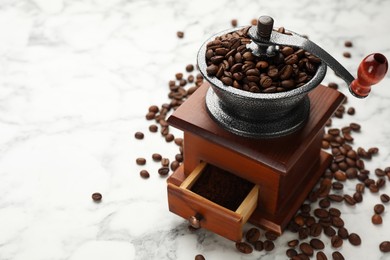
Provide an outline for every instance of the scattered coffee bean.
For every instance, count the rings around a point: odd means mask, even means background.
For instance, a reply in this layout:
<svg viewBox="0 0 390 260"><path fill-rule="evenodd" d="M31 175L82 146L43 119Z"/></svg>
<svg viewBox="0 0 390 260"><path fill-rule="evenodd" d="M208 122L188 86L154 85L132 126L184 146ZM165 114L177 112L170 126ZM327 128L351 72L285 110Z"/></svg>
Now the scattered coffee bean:
<svg viewBox="0 0 390 260"><path fill-rule="evenodd" d="M92 194L92 200L96 202L100 202L102 199L102 194L97 192L96 192Z"/></svg>
<svg viewBox="0 0 390 260"><path fill-rule="evenodd" d="M362 193L357 192L353 194L353 199L354 199L356 203L358 203L362 202L363 198Z"/></svg>
<svg viewBox="0 0 390 260"><path fill-rule="evenodd" d="M353 45L354 44L350 41L345 41L344 44L345 47L352 47Z"/></svg>
<svg viewBox="0 0 390 260"><path fill-rule="evenodd" d="M310 244L314 249L319 250L324 249L325 247L325 245L321 240L314 238L310 240Z"/></svg>
<svg viewBox="0 0 390 260"><path fill-rule="evenodd" d="M279 236L275 233L271 231L267 231L265 232L265 236L268 240L273 241L275 241L278 237Z"/></svg>
<svg viewBox="0 0 390 260"><path fill-rule="evenodd" d="M136 132L134 136L135 136L136 139L140 140L144 138L144 134L143 133L138 131L139 132Z"/></svg>
<svg viewBox="0 0 390 260"><path fill-rule="evenodd" d="M296 256L297 256L298 252L297 254L297 251L294 249L291 248L287 250L286 253L287 257L292 258Z"/></svg>
<svg viewBox="0 0 390 260"><path fill-rule="evenodd" d="M205 257L203 255L199 254L195 256L195 260L205 260Z"/></svg>
<svg viewBox="0 0 390 260"><path fill-rule="evenodd" d="M145 165L146 163L146 159L144 158L137 158L136 160L136 164L139 165Z"/></svg>
<svg viewBox="0 0 390 260"><path fill-rule="evenodd" d="M381 214L384 212L385 208L383 204L376 204L374 207L374 211L375 213L380 215Z"/></svg>
<svg viewBox="0 0 390 260"><path fill-rule="evenodd" d="M339 209L335 208L330 208L329 210L329 214L333 217L340 217L341 215L341 211Z"/></svg>
<svg viewBox="0 0 390 260"><path fill-rule="evenodd" d="M275 246L273 242L269 240L265 240L263 244L264 244L264 250L267 251L271 251L273 250Z"/></svg>
<svg viewBox="0 0 390 260"><path fill-rule="evenodd" d="M162 167L158 169L158 173L160 176L164 176L168 175L169 172L169 168L167 167Z"/></svg>
<svg viewBox="0 0 390 260"><path fill-rule="evenodd" d="M351 233L348 238L349 241L352 245L357 246L361 244L361 239L359 235L355 233Z"/></svg>
<svg viewBox="0 0 390 260"><path fill-rule="evenodd" d="M145 179L149 178L150 176L149 172L146 170L141 170L140 172L140 176Z"/></svg>
<svg viewBox="0 0 390 260"><path fill-rule="evenodd" d="M380 243L379 247L380 251L385 253L390 252L390 241L384 241Z"/></svg>
<svg viewBox="0 0 390 260"><path fill-rule="evenodd" d="M153 161L158 162L160 162L162 160L162 156L158 153L153 153L152 156Z"/></svg>
<svg viewBox="0 0 390 260"><path fill-rule="evenodd" d="M332 247L337 248L341 247L343 243L343 241L338 235L334 235L333 237L332 235L331 242Z"/></svg>
<svg viewBox="0 0 390 260"><path fill-rule="evenodd" d="M247 254L248 254L252 253L253 249L250 245L244 242L236 242L236 249L242 253Z"/></svg>
<svg viewBox="0 0 390 260"><path fill-rule="evenodd" d="M168 167L170 162L168 158L162 158L161 161L161 165L164 167Z"/></svg>
<svg viewBox="0 0 390 260"><path fill-rule="evenodd" d="M260 231L256 228L252 228L250 229L246 232L246 236L245 236L247 241L250 243L254 243L256 241L260 238Z"/></svg>
<svg viewBox="0 0 390 260"><path fill-rule="evenodd" d="M329 237L333 237L336 233L336 232L332 227L328 226L326 226L325 228L324 226L324 231L325 235L327 235Z"/></svg>
<svg viewBox="0 0 390 260"><path fill-rule="evenodd" d="M180 166L180 163L177 161L173 161L170 166L171 170L174 171Z"/></svg>
<svg viewBox="0 0 390 260"><path fill-rule="evenodd" d="M179 30L176 34L178 38L183 38L184 36L184 32L180 31Z"/></svg>
<svg viewBox="0 0 390 260"><path fill-rule="evenodd" d="M386 194L382 194L381 193L380 198L383 203L388 203L390 200L390 196Z"/></svg>
<svg viewBox="0 0 390 260"><path fill-rule="evenodd" d="M294 240L288 241L287 245L290 247L295 247L299 244L299 240L295 239Z"/></svg>
<svg viewBox="0 0 390 260"><path fill-rule="evenodd" d="M339 228L344 226L344 221L339 217L334 216L334 217L331 218L331 221L332 225Z"/></svg>
<svg viewBox="0 0 390 260"><path fill-rule="evenodd" d="M302 252L303 253L308 256L312 256L314 252L314 251L310 244L309 244L305 242L303 243L301 243L299 247Z"/></svg>
<svg viewBox="0 0 390 260"><path fill-rule="evenodd" d="M332 256L334 260L342 260L346 259L344 257L340 252L336 251L332 253Z"/></svg>
<svg viewBox="0 0 390 260"><path fill-rule="evenodd" d="M343 227L340 227L337 232L338 236L339 236L343 239L347 239L349 235L349 233L347 229Z"/></svg>
<svg viewBox="0 0 390 260"><path fill-rule="evenodd" d="M373 218L371 219L373 224L375 225L379 225L382 224L383 221L381 216L377 214L375 214L371 217Z"/></svg>
<svg viewBox="0 0 390 260"><path fill-rule="evenodd" d="M231 20L231 24L233 27L237 27L238 23L237 19L233 19Z"/></svg>
<svg viewBox="0 0 390 260"><path fill-rule="evenodd" d="M149 131L154 133L158 131L158 126L153 124L149 126Z"/></svg>
<svg viewBox="0 0 390 260"><path fill-rule="evenodd" d="M343 55L345 58L351 58L351 53L349 52L344 52Z"/></svg>
<svg viewBox="0 0 390 260"><path fill-rule="evenodd" d="M264 247L263 241L259 240L255 242L254 243L254 247L256 251L261 251L265 248Z"/></svg>
<svg viewBox="0 0 390 260"><path fill-rule="evenodd" d="M356 203L355 199L351 196L347 194L345 194L344 197L344 199L347 204L352 206L356 204Z"/></svg>
<svg viewBox="0 0 390 260"><path fill-rule="evenodd" d="M317 260L327 260L328 259L325 254L325 253L322 252L322 251L318 251L320 252L317 252L316 257Z"/></svg>
<svg viewBox="0 0 390 260"><path fill-rule="evenodd" d="M348 114L350 115L354 115L355 113L355 109L352 107L350 107L347 111Z"/></svg>
<svg viewBox="0 0 390 260"><path fill-rule="evenodd" d="M166 142L172 142L175 138L173 134L167 134L165 137Z"/></svg>
<svg viewBox="0 0 390 260"><path fill-rule="evenodd" d="M194 66L192 64L188 64L185 69L186 69L187 72L192 72L194 70Z"/></svg>

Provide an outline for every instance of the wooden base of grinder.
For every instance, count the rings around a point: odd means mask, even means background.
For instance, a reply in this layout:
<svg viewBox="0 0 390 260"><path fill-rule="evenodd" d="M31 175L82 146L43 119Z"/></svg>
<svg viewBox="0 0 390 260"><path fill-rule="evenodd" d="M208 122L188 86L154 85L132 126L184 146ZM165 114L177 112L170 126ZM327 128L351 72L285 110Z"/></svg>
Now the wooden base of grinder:
<svg viewBox="0 0 390 260"><path fill-rule="evenodd" d="M344 96L337 91L320 85L309 94L311 104L309 118L305 126L297 132L287 136L273 139L256 139L238 136L223 129L211 119L206 110L204 99L209 86L206 82L185 103L180 106L168 120L170 124L184 131L184 163L168 179L168 201L170 211L187 219L195 217L201 226L234 241L239 241L242 237L242 228L246 221L280 234L301 205L318 180L332 160L332 156L321 150L321 144L324 131L324 125L344 100ZM258 188L257 198L243 201L245 211L232 211L222 207L192 192L182 183L195 174L193 172L204 162L227 171L251 182Z"/></svg>

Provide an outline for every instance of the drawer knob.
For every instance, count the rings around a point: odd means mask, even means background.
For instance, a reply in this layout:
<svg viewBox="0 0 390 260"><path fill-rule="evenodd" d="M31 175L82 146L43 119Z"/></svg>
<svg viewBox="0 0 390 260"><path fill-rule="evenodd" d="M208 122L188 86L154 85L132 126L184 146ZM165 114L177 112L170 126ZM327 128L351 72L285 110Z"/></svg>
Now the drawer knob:
<svg viewBox="0 0 390 260"><path fill-rule="evenodd" d="M203 217L199 214L194 215L196 216L190 216L188 220L189 223L193 228L198 229L201 227L200 222L202 218Z"/></svg>

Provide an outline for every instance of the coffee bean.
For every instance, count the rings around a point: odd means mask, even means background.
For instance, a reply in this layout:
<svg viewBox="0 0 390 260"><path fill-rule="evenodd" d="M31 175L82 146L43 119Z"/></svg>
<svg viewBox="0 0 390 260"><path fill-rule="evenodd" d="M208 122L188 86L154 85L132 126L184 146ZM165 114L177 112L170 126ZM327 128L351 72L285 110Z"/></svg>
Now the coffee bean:
<svg viewBox="0 0 390 260"><path fill-rule="evenodd" d="M145 165L146 163L146 159L144 158L137 158L136 160L136 164L139 165Z"/></svg>
<svg viewBox="0 0 390 260"><path fill-rule="evenodd" d="M237 27L238 24L237 19L233 19L231 20L231 24L233 27Z"/></svg>
<svg viewBox="0 0 390 260"><path fill-rule="evenodd" d="M174 140L175 144L179 146L183 146L183 138L175 138Z"/></svg>
<svg viewBox="0 0 390 260"><path fill-rule="evenodd" d="M353 199L356 200L354 201L358 203L362 202L363 198L362 194L358 192L357 192L353 194Z"/></svg>
<svg viewBox="0 0 390 260"><path fill-rule="evenodd" d="M275 246L273 242L269 240L265 240L263 244L264 244L264 250L267 251L271 251L273 250Z"/></svg>
<svg viewBox="0 0 390 260"><path fill-rule="evenodd" d="M161 176L166 176L169 172L169 168L167 167L162 167L158 169L158 174Z"/></svg>
<svg viewBox="0 0 390 260"><path fill-rule="evenodd" d="M355 113L355 109L353 107L349 107L351 108L348 108L347 113L348 114L350 115L354 115Z"/></svg>
<svg viewBox="0 0 390 260"><path fill-rule="evenodd" d="M153 112L148 112L145 117L146 117L147 120L151 120L155 118L156 114Z"/></svg>
<svg viewBox="0 0 390 260"><path fill-rule="evenodd" d="M326 227L324 227L324 231L325 235L330 236L328 237L333 237L336 233L336 232L332 227L328 226Z"/></svg>
<svg viewBox="0 0 390 260"><path fill-rule="evenodd" d="M296 256L297 256L298 252L297 254L297 251L294 249L291 248L287 250L286 253L287 257L292 258Z"/></svg>
<svg viewBox="0 0 390 260"><path fill-rule="evenodd" d="M165 137L166 142L172 142L175 138L173 134L167 134Z"/></svg>
<svg viewBox="0 0 390 260"><path fill-rule="evenodd" d="M344 44L345 47L352 47L353 45L354 44L350 41L345 41Z"/></svg>
<svg viewBox="0 0 390 260"><path fill-rule="evenodd" d="M321 235L322 231L322 225L318 223L314 223L310 228L310 235L313 237L317 237Z"/></svg>
<svg viewBox="0 0 390 260"><path fill-rule="evenodd" d="M361 128L360 124L356 123L352 123L349 125L352 130L356 132L359 132Z"/></svg>
<svg viewBox="0 0 390 260"><path fill-rule="evenodd" d="M265 236L268 240L272 241L276 240L279 236L275 233L271 231L267 231L266 233L265 231Z"/></svg>
<svg viewBox="0 0 390 260"><path fill-rule="evenodd" d="M329 214L334 217L340 217L341 215L341 211L339 209L335 208L330 208L329 210Z"/></svg>
<svg viewBox="0 0 390 260"><path fill-rule="evenodd" d="M301 243L299 247L302 252L306 255L308 256L312 256L314 252L314 251L310 244L309 244L305 242L303 243Z"/></svg>
<svg viewBox="0 0 390 260"><path fill-rule="evenodd" d="M380 251L385 253L390 252L390 241L384 241L380 243L379 247Z"/></svg>
<svg viewBox="0 0 390 260"><path fill-rule="evenodd" d="M355 199L351 196L347 194L344 195L344 200L347 204L351 205L351 206L356 204L356 203Z"/></svg>
<svg viewBox="0 0 390 260"><path fill-rule="evenodd" d="M343 239L347 239L349 235L349 233L347 229L343 227L340 227L337 232L338 236L339 236Z"/></svg>
<svg viewBox="0 0 390 260"><path fill-rule="evenodd" d="M361 244L361 239L359 235L355 233L351 233L350 235L349 233L348 239L349 241L352 245L357 246Z"/></svg>
<svg viewBox="0 0 390 260"><path fill-rule="evenodd" d="M318 208L314 210L314 215L319 218L327 218L329 216L329 212L327 210L320 208Z"/></svg>
<svg viewBox="0 0 390 260"><path fill-rule="evenodd" d="M195 260L205 260L205 257L203 255L199 254L195 256Z"/></svg>
<svg viewBox="0 0 390 260"><path fill-rule="evenodd" d="M351 58L351 53L349 52L343 52L343 56L346 58Z"/></svg>
<svg viewBox="0 0 390 260"><path fill-rule="evenodd" d="M323 200L322 198L319 202L319 206L322 208L328 208L330 205L330 201L328 199L324 198Z"/></svg>
<svg viewBox="0 0 390 260"><path fill-rule="evenodd" d="M294 240L288 241L287 245L290 247L295 247L299 244L299 240L295 239Z"/></svg>
<svg viewBox="0 0 390 260"><path fill-rule="evenodd" d="M345 198L342 198L344 197L336 194L329 194L328 197L331 201L338 202L344 201L342 200Z"/></svg>
<svg viewBox="0 0 390 260"><path fill-rule="evenodd" d="M96 192L92 194L92 200L96 202L100 202L102 199L102 194L98 192Z"/></svg>
<svg viewBox="0 0 390 260"><path fill-rule="evenodd" d="M135 136L136 139L140 140L144 138L144 134L143 133L138 131L139 132L136 132L134 136Z"/></svg>
<svg viewBox="0 0 390 260"><path fill-rule="evenodd" d="M180 31L179 30L176 34L178 38L183 38L184 36L184 32Z"/></svg>
<svg viewBox="0 0 390 260"><path fill-rule="evenodd" d="M374 211L375 213L380 215L381 214L384 212L385 208L383 204L376 204L374 207Z"/></svg>
<svg viewBox="0 0 390 260"><path fill-rule="evenodd" d="M260 237L260 231L256 228L252 228L248 230L246 234L246 239L249 243L253 243L259 239Z"/></svg>
<svg viewBox="0 0 390 260"><path fill-rule="evenodd" d="M300 229L299 227L298 235L300 240L304 240L305 239L309 236L310 230L308 227L301 227Z"/></svg>
<svg viewBox="0 0 390 260"><path fill-rule="evenodd" d="M145 179L149 178L150 176L149 172L146 170L141 170L140 172L140 176Z"/></svg>
<svg viewBox="0 0 390 260"><path fill-rule="evenodd" d="M339 217L333 216L331 220L333 226L337 227L339 228L344 226L344 221Z"/></svg>
<svg viewBox="0 0 390 260"><path fill-rule="evenodd" d="M388 203L390 200L390 196L386 194L382 194L381 193L380 198L383 203Z"/></svg>
<svg viewBox="0 0 390 260"><path fill-rule="evenodd" d="M342 183L338 182L335 182L333 183L332 184L332 188L335 190L341 190L345 187L344 186Z"/></svg>
<svg viewBox="0 0 390 260"><path fill-rule="evenodd" d="M158 131L158 126L153 124L154 125L150 125L149 127L149 131L154 133Z"/></svg>
<svg viewBox="0 0 390 260"><path fill-rule="evenodd" d="M376 171L375 172L376 176L381 177L387 176L386 175L385 171L379 168L378 168L374 170Z"/></svg>
<svg viewBox="0 0 390 260"><path fill-rule="evenodd" d="M382 224L383 220L382 222L382 217L380 215L376 214L375 213L372 217L372 219L371 219L373 224L375 225L379 225Z"/></svg>
<svg viewBox="0 0 390 260"><path fill-rule="evenodd" d="M349 179L354 179L356 178L358 173L356 168L348 168L345 172L345 174L348 180Z"/></svg>
<svg viewBox="0 0 390 260"><path fill-rule="evenodd" d="M318 260L327 260L328 259L325 254L321 251L319 251L318 253L317 251L316 258Z"/></svg>
<svg viewBox="0 0 390 260"><path fill-rule="evenodd" d="M152 156L153 161L158 162L160 162L162 158L162 156L161 155L157 153L153 153Z"/></svg>
<svg viewBox="0 0 390 260"><path fill-rule="evenodd" d="M343 241L338 235L334 235L333 237L332 235L331 242L332 247L337 248L341 247L343 243Z"/></svg>
<svg viewBox="0 0 390 260"><path fill-rule="evenodd" d="M264 247L263 241L259 240L255 242L254 243L254 247L256 251L261 251L265 248Z"/></svg>
<svg viewBox="0 0 390 260"><path fill-rule="evenodd" d="M253 249L250 245L244 242L236 242L236 249L240 252L245 254L249 254L252 253Z"/></svg>
<svg viewBox="0 0 390 260"><path fill-rule="evenodd" d="M162 158L161 161L161 165L164 167L168 167L170 162L168 158Z"/></svg>
<svg viewBox="0 0 390 260"><path fill-rule="evenodd" d="M370 147L372 148L369 148L367 152L372 155L374 155L378 153L379 152L379 148L375 147Z"/></svg>
<svg viewBox="0 0 390 260"><path fill-rule="evenodd" d="M310 244L312 247L313 248L317 250L320 250L325 248L325 247L324 243L321 240L314 238L310 240Z"/></svg>
<svg viewBox="0 0 390 260"><path fill-rule="evenodd" d="M340 252L336 251L332 253L333 260L342 260L346 259L344 257Z"/></svg>

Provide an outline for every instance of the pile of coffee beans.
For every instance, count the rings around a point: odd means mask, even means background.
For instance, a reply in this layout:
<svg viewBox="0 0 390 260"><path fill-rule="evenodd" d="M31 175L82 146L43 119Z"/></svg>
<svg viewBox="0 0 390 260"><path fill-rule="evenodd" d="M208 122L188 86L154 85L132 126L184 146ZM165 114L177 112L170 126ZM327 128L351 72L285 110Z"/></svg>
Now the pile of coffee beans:
<svg viewBox="0 0 390 260"><path fill-rule="evenodd" d="M166 121L170 114L175 110L201 86L204 80L202 75L198 71L192 63L185 66L185 72L179 72L175 74L173 79L168 82L169 94L168 92L169 103L165 103L159 106L157 105L150 105L145 116L146 120L155 122L150 124L148 128L149 132L153 134L159 132L167 143L174 143L179 149L179 150L174 159L171 160L158 153L152 153L151 158L153 162L161 163L161 167L157 171L159 176L164 177L168 176L170 171L176 170L184 160L183 153L183 138L174 136L170 131L170 127ZM147 158L140 157L136 159L136 164L140 166L145 166L147 163ZM142 131L137 131L134 135L135 139L142 140L147 137ZM142 169L139 173L142 178L146 179L150 178L150 174L148 170Z"/></svg>
<svg viewBox="0 0 390 260"><path fill-rule="evenodd" d="M319 58L302 49L285 46L280 46L280 49L274 57L265 59L253 55L251 50L245 46L252 41L248 35L249 26L242 29L217 37L212 41L208 43L206 52L207 74L211 77L215 76L225 85L239 89L256 93L269 93L282 92L297 88L302 86L311 80L321 62ZM282 26L278 31L282 33L288 34Z"/></svg>

